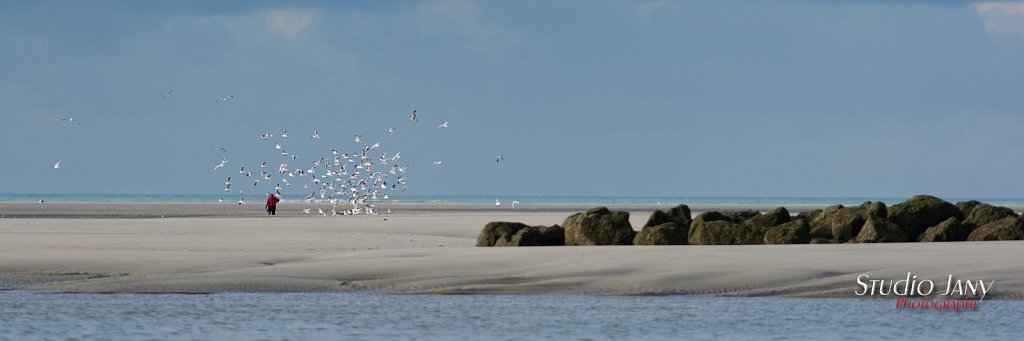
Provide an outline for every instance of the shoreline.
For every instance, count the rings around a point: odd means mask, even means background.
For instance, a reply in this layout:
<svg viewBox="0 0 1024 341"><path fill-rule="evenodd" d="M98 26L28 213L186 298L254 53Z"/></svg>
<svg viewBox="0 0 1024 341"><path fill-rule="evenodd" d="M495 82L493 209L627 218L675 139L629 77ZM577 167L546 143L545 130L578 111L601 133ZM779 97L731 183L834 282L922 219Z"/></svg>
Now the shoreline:
<svg viewBox="0 0 1024 341"><path fill-rule="evenodd" d="M41 218L0 219L0 289L21 291L111 293L322 292L366 291L393 294L534 294L855 297L856 277L865 273L880 279L901 279L909 273L938 282L952 275L968 280L996 280L993 290L985 299L1024 299L1024 265L1016 260L1024 254L1024 241L857 244L697 246L569 246L500 248L474 247L477 236L487 222L501 220L540 225L560 224L567 215L590 207L566 205L497 210L487 205L400 204L397 213L368 216L321 217L279 207L279 216L267 217L260 206L250 204L237 211L222 204L41 204L24 204L0 204L0 212L25 212L46 216ZM630 223L638 230L652 210L669 206L609 205L630 211ZM150 219L144 217L170 213L191 214L180 218ZM723 208L694 205L694 212ZM744 206L730 209L763 208Z"/></svg>

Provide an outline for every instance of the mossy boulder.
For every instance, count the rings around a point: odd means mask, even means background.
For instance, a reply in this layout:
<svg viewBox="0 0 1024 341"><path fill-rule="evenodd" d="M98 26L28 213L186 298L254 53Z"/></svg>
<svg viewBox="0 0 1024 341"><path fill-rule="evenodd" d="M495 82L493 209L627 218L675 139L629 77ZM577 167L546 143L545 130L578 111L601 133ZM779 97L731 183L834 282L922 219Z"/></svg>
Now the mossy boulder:
<svg viewBox="0 0 1024 341"><path fill-rule="evenodd" d="M850 242L863 243L903 242L911 240L904 228L883 218L875 216L869 216L863 225L858 235Z"/></svg>
<svg viewBox="0 0 1024 341"><path fill-rule="evenodd" d="M685 226L675 222L667 222L662 224L653 226L644 226L636 235L633 241L633 245L685 245L688 241L689 226Z"/></svg>
<svg viewBox="0 0 1024 341"><path fill-rule="evenodd" d="M809 221L810 227L810 233L813 238L830 239L834 239L832 228L832 219L840 210L844 209L844 205L833 205L822 210Z"/></svg>
<svg viewBox="0 0 1024 341"><path fill-rule="evenodd" d="M759 214L750 215L750 211L732 212L724 212L710 211L697 216L693 221L689 230L688 243L695 245L724 245L761 244L763 236L758 234L744 223L747 217L755 217Z"/></svg>
<svg viewBox="0 0 1024 341"><path fill-rule="evenodd" d="M525 224L516 222L500 222L491 222L485 225L478 237L476 246L480 247L503 246L513 246L513 237L517 235L522 230L529 226Z"/></svg>
<svg viewBox="0 0 1024 341"><path fill-rule="evenodd" d="M834 239L840 242L844 242L854 238L860 233L862 227L870 217L876 217L885 218L887 214L887 210L885 204L880 202L865 202L860 205L855 207L845 207L838 210L832 215L831 226L832 224L832 235Z"/></svg>
<svg viewBox="0 0 1024 341"><path fill-rule="evenodd" d="M631 245L636 233L632 228L629 221L629 213L622 211L611 211L605 207L598 207L590 210L567 217L562 224L565 230L565 245Z"/></svg>
<svg viewBox="0 0 1024 341"><path fill-rule="evenodd" d="M961 210L952 204L936 197L928 195L917 195L901 203L894 205L888 209L888 220L900 226L906 231L908 235L915 239L928 228L936 225L952 217L956 217L959 219L964 219Z"/></svg>
<svg viewBox="0 0 1024 341"><path fill-rule="evenodd" d="M1017 240L1024 239L1024 221L1018 218L1008 217L985 225L978 228L971 232L967 239L969 241L1011 240Z"/></svg>
<svg viewBox="0 0 1024 341"><path fill-rule="evenodd" d="M795 220L771 227L765 233L763 240L764 244L806 244L810 242L810 231L809 223L804 219L795 219Z"/></svg>
<svg viewBox="0 0 1024 341"><path fill-rule="evenodd" d="M791 215L785 207L779 207L765 214L761 214L748 219L744 223L749 227L756 229L761 229L766 230L771 227L785 223L790 222L792 219Z"/></svg>
<svg viewBox="0 0 1024 341"><path fill-rule="evenodd" d="M650 227L660 225L667 223L676 223L682 226L688 227L692 221L689 208L685 205L679 205L672 208L667 212L659 210L654 210L643 227Z"/></svg>
<svg viewBox="0 0 1024 341"><path fill-rule="evenodd" d="M965 226L961 220L955 217L952 217L935 226L929 228L917 238L918 241L923 242L964 241L967 236L968 231L966 230Z"/></svg>
<svg viewBox="0 0 1024 341"><path fill-rule="evenodd" d="M528 226L524 224L516 222L491 222L486 225L479 236L475 246L483 247L524 246L553 246L564 245L564 229L557 225L551 226Z"/></svg>
<svg viewBox="0 0 1024 341"><path fill-rule="evenodd" d="M992 222L1017 216L1013 210L1009 208L980 203L974 207L964 221L970 230L983 226Z"/></svg>
<svg viewBox="0 0 1024 341"><path fill-rule="evenodd" d="M978 201L974 200L969 201L964 201L958 202L954 205L958 208L957 209L961 211L961 215L965 218L969 216L976 207L982 203Z"/></svg>

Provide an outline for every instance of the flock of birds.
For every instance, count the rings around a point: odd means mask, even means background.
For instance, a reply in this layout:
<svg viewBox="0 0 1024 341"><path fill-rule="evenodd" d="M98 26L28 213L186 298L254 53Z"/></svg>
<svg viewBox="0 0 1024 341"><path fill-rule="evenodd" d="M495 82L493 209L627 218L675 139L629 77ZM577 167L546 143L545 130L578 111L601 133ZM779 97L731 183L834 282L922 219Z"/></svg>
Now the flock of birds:
<svg viewBox="0 0 1024 341"><path fill-rule="evenodd" d="M276 135L271 132L262 132L258 137L281 155L276 161L260 161L258 168L248 168L241 164L236 174L226 175L223 191L229 193L235 192L232 186L235 182L242 181L242 186L235 185L239 196L238 205L246 204L245 188L258 190L261 184L274 184L273 191L266 194L282 197L284 191L302 186L303 202L327 202L331 204L328 212L318 207L316 212L321 216L371 214L379 213L376 203L389 199L392 192L406 192L409 188L409 182L405 175L413 165L401 162L401 152L390 153L382 150L380 142L364 142L364 135L353 134L354 148L347 150L337 147L303 165L298 156L288 152L285 144L291 141L289 131L285 129ZM226 167L231 161L226 156L213 166L214 172ZM419 114L414 109L408 119L414 124L419 122ZM308 138L314 141L320 141L320 131L313 131ZM436 127L440 129L448 128L449 121L445 121ZM389 134L396 134L397 128L387 128ZM312 214L312 208L304 208L303 213ZM505 157L498 155L495 162L502 162ZM432 163L439 166L443 162L439 160ZM229 100L234 97L228 96L219 100ZM227 153L226 149L221 146L220 151ZM512 208L520 203L514 200ZM496 201L496 205L501 205L500 201Z"/></svg>
<svg viewBox="0 0 1024 341"><path fill-rule="evenodd" d="M247 168L244 164L237 168L237 176L233 173L225 176L223 192L238 193L238 205L246 204L245 194L246 188L261 194L260 185L274 184L272 192L266 193L281 198L285 190L301 186L304 202L328 202L332 205L328 211L319 208L317 213L324 216L333 215L378 214L376 203L390 198L391 193L408 191L409 184L405 174L413 165L401 162L401 152L390 153L382 151L380 142L364 143L364 135L354 134L352 140L357 144L350 150L333 149L303 165L298 156L287 151L285 144L289 142L290 134L286 129L278 134L264 132L259 135L260 140L273 146L273 150L282 156L274 161L260 161L258 168ZM213 166L213 171L223 171L228 169L229 159L226 155ZM79 126L83 124L75 117L64 117L60 121ZM415 125L420 119L419 114L414 109L408 119ZM307 137L315 142L321 139L321 132L315 130ZM234 100L234 95L217 98L215 104ZM435 126L439 129L449 128L449 120ZM174 94L174 90L169 90L160 99L165 100ZM52 164L54 169L61 169L62 161L58 160ZM387 128L388 134L396 134L397 128ZM495 162L505 161L502 155L496 155ZM304 208L303 213L313 214L312 208ZM433 161L433 166L441 166L442 160ZM227 154L227 148L220 147L215 149ZM519 202L511 201L512 208L516 208ZM497 198L494 204L499 207L501 203ZM225 202L223 197L218 201Z"/></svg>

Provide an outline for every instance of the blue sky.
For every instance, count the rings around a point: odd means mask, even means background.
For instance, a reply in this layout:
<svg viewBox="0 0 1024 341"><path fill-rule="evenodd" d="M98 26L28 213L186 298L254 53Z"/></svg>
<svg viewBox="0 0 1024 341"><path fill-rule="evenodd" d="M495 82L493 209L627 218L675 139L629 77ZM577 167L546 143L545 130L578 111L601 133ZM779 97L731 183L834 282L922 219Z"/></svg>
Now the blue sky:
<svg viewBox="0 0 1024 341"><path fill-rule="evenodd" d="M1024 2L782 1L512 1L439 0L343 3L246 1L226 2L2 1L0 9L0 138L6 147L0 193L221 193L225 175L282 157L258 135L289 130L287 145L305 164L335 148L358 149L351 137L358 132L411 165L408 175L412 194L767 196L906 196L918 193L963 197L1023 197L1024 189ZM223 155L216 147L228 148L229 167L212 171ZM412 109L421 114L419 125L407 120ZM83 123L79 126L59 120L71 116ZM308 138L315 129L323 135L319 142ZM236 96L229 102L215 103L222 96ZM434 128L449 120L449 129Z"/></svg>

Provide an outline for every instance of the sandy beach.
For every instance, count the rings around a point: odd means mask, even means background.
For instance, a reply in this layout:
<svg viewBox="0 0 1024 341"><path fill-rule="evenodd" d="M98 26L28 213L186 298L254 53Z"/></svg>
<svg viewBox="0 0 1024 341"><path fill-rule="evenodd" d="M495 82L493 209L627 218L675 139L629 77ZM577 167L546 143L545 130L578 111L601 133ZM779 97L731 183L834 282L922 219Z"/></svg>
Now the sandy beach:
<svg viewBox="0 0 1024 341"><path fill-rule="evenodd" d="M590 207L567 205L525 205L515 210L464 204L388 204L391 215L327 217L302 214L302 208L317 206L295 203L283 205L276 217L263 216L262 205L138 203L0 203L0 288L8 290L119 293L302 292L351 291L417 294L518 294L565 293L612 295L696 294L703 295L755 296L856 297L856 278L863 273L875 279L903 279L908 272L943 287L950 274L959 279L996 281L986 298L1024 299L1024 241L811 245L546 247L474 248L476 237L488 221L514 221L540 225L560 224L567 215ZM612 208L630 211L633 228L638 229L653 209L665 209L670 206L627 205ZM708 207L694 206L694 210L753 208L763 210L769 207ZM814 208L787 206L793 211Z"/></svg>

